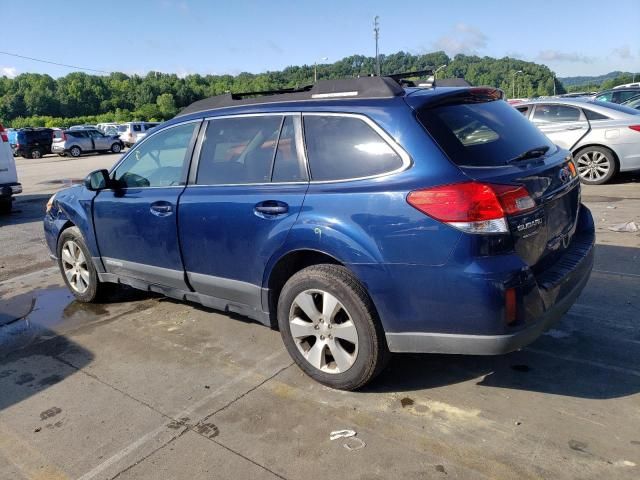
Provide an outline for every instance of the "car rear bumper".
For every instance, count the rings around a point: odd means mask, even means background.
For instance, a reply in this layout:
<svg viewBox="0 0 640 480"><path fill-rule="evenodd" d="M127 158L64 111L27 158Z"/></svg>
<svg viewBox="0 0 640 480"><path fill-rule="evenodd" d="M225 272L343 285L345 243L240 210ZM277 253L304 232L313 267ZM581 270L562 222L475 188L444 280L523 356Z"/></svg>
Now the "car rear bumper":
<svg viewBox="0 0 640 480"><path fill-rule="evenodd" d="M534 318L528 318L525 323L499 334L489 334L426 332L386 332L386 338L389 349L393 352L436 353L486 355L504 354L521 348L532 342L561 318L575 302L587 283L593 267L595 242L595 235L592 217L587 208L581 207L581 217L582 229L577 231L571 245L552 267L536 278L534 284L523 285L525 305L520 309L530 312L539 311ZM493 322L498 323L503 321L499 314Z"/></svg>
<svg viewBox="0 0 640 480"><path fill-rule="evenodd" d="M54 144L51 149L53 153L62 153L66 151L64 145L58 145Z"/></svg>
<svg viewBox="0 0 640 480"><path fill-rule="evenodd" d="M10 197L14 195L18 194L22 192L22 184L15 182L11 183L5 184L0 184L0 197Z"/></svg>

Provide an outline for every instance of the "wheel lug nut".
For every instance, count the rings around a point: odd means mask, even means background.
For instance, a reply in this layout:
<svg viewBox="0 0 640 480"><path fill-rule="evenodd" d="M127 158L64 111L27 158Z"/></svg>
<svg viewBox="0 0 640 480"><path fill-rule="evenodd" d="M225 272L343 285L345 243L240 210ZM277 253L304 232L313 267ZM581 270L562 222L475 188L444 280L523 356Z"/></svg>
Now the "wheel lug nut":
<svg viewBox="0 0 640 480"><path fill-rule="evenodd" d="M315 325L314 328L316 330L320 329L319 328L319 325Z"/></svg>
<svg viewBox="0 0 640 480"><path fill-rule="evenodd" d="M332 328L332 324L329 324L328 327L330 330Z"/></svg>
<svg viewBox="0 0 640 480"><path fill-rule="evenodd" d="M331 334L329 334L328 337L330 339L332 339L333 338Z"/></svg>
<svg viewBox="0 0 640 480"><path fill-rule="evenodd" d="M320 340L324 340L325 339L324 335L320 335Z"/></svg>

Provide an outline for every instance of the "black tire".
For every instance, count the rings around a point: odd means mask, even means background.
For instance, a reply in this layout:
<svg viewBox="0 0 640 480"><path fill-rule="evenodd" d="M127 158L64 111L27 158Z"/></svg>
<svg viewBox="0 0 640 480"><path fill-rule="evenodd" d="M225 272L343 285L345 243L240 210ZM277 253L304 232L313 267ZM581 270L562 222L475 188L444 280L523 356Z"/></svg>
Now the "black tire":
<svg viewBox="0 0 640 480"><path fill-rule="evenodd" d="M39 159L43 157L43 151L40 149L36 148L36 149L31 150L29 154L29 158L34 159Z"/></svg>
<svg viewBox="0 0 640 480"><path fill-rule="evenodd" d="M67 155L64 153L58 153L57 155L61 157L65 157Z"/></svg>
<svg viewBox="0 0 640 480"><path fill-rule="evenodd" d="M308 267L294 274L285 284L278 299L277 313L279 328L285 347L293 359L304 372L316 381L333 388L344 390L354 390L362 387L380 373L386 365L389 355L384 333L372 302L363 286L348 269L342 266L329 264L322 264ZM357 332L357 351L355 359L350 367L343 372L337 373L328 373L312 365L301 353L292 335L289 320L289 315L296 296L308 290L319 290L329 293L341 303L349 314Z"/></svg>
<svg viewBox="0 0 640 480"><path fill-rule="evenodd" d="M10 214L12 210L12 198L11 197L7 198L0 199L0 214Z"/></svg>
<svg viewBox="0 0 640 480"><path fill-rule="evenodd" d="M114 285L108 283L100 282L94 265L92 261L91 256L80 231L77 227L70 227L63 231L58 241L57 249L58 265L66 285L78 301L85 303L94 303L107 298L113 293ZM86 261L86 266L89 276L88 286L85 291L81 292L72 286L64 270L63 249L69 241L74 242L80 249Z"/></svg>
<svg viewBox="0 0 640 480"><path fill-rule="evenodd" d="M116 154L121 152L122 150L122 146L121 144L116 142L111 147L111 152Z"/></svg>
<svg viewBox="0 0 640 480"><path fill-rule="evenodd" d="M580 180L583 184L592 185L600 185L608 182L618 172L619 166L614 154L609 148L594 146L590 146L577 151L574 156ZM606 174L600 170L591 170L589 162L596 162L603 168L607 168Z"/></svg>
<svg viewBox="0 0 640 480"><path fill-rule="evenodd" d="M77 146L72 146L69 150L69 152L70 156L76 158L81 156L82 152L82 150Z"/></svg>

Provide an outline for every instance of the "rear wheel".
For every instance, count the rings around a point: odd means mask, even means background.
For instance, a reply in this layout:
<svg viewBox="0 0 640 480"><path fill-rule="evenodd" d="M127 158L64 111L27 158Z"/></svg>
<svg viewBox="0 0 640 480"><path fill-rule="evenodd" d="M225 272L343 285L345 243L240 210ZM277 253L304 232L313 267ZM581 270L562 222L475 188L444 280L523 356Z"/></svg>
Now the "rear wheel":
<svg viewBox="0 0 640 480"><path fill-rule="evenodd" d="M121 144L119 143L114 143L111 147L111 152L116 153L116 154L121 152L122 148Z"/></svg>
<svg viewBox="0 0 640 480"><path fill-rule="evenodd" d="M72 227L63 231L58 242L58 264L66 284L78 301L88 303L95 302L109 295L114 287L110 284L100 282L90 254L78 227Z"/></svg>
<svg viewBox="0 0 640 480"><path fill-rule="evenodd" d="M597 185L606 183L614 176L617 170L617 163L612 152L606 148L593 146L595 147L587 147L577 152L575 156L578 173L580 177L581 182L585 184Z"/></svg>
<svg viewBox="0 0 640 480"><path fill-rule="evenodd" d="M278 320L280 332L289 354L303 371L318 382L337 389L352 390L362 387L371 380L384 368L388 355L386 342L373 305L363 286L345 267L334 265L315 265L304 269L292 276L283 287L278 303Z"/></svg>
<svg viewBox="0 0 640 480"><path fill-rule="evenodd" d="M80 156L82 152L80 148L81 147L74 146L69 149L69 154L73 157L78 157Z"/></svg>
<svg viewBox="0 0 640 480"><path fill-rule="evenodd" d="M38 149L33 149L32 151L31 149L30 155L29 155L31 159L38 159L42 158L43 154L42 150Z"/></svg>

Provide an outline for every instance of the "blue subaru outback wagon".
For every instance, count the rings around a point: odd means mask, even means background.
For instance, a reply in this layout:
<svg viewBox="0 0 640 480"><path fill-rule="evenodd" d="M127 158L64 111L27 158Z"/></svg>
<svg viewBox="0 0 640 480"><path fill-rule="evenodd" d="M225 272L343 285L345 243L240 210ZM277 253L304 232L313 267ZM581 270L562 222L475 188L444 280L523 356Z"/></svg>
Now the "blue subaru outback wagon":
<svg viewBox="0 0 640 480"><path fill-rule="evenodd" d="M303 371L321 383L337 388L354 390L371 380L384 366L390 352L427 352L487 355L510 352L533 341L570 308L586 284L593 266L594 226L590 211L580 202L580 185L570 153L557 147L502 99L502 91L490 88L409 87L389 76L317 82L311 87L263 96L230 94L197 101L132 148L111 170L93 171L82 184L58 192L49 200L44 225L48 244L68 286L79 301L94 302L121 283L246 316L279 329L288 352Z"/></svg>

